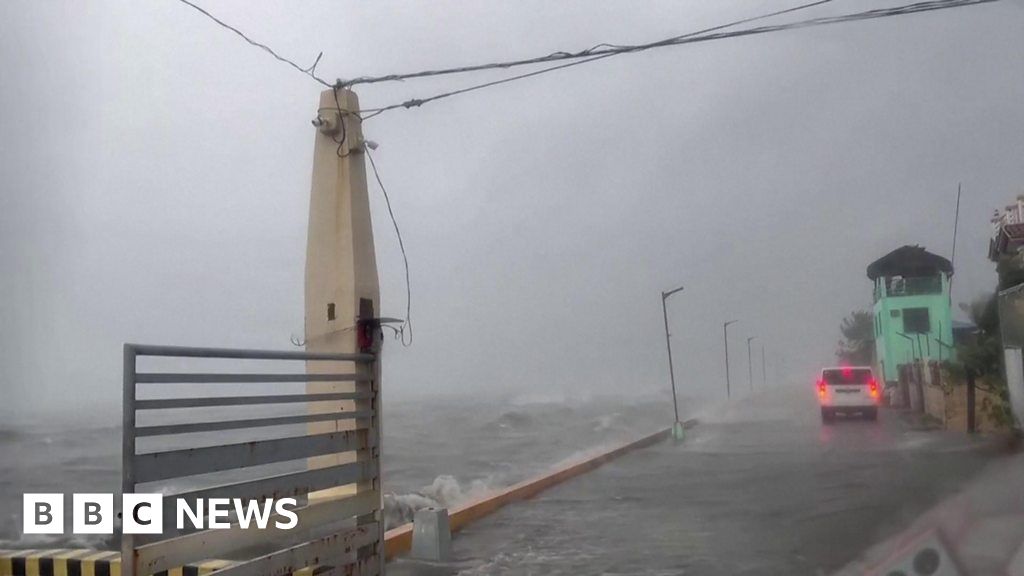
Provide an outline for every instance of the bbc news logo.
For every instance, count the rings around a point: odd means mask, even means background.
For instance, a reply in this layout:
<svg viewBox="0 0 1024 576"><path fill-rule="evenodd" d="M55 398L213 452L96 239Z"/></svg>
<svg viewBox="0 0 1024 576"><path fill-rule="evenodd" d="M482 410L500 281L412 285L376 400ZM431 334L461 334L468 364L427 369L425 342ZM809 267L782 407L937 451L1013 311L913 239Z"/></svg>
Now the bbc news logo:
<svg viewBox="0 0 1024 576"><path fill-rule="evenodd" d="M298 517L294 510L298 506L295 498L270 499L260 502L252 500L220 498L196 499L191 502L179 497L175 506L175 525L178 530L193 529L227 529L236 524L243 529L265 529L272 525L278 529L294 529L298 523ZM114 495L106 493L72 494L72 533L77 534L114 534L116 511L114 504ZM121 532L125 534L161 534L163 530L164 496L158 493L129 493L121 496ZM23 534L65 534L65 495L58 493L23 494Z"/></svg>

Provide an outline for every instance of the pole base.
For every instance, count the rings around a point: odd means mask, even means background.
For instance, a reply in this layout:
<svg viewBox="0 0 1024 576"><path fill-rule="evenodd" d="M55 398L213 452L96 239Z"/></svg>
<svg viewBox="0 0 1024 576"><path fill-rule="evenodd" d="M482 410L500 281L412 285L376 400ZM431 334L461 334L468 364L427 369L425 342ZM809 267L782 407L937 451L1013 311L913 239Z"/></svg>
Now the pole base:
<svg viewBox="0 0 1024 576"><path fill-rule="evenodd" d="M684 427L682 423L677 421L673 425L671 434L673 439L677 441L683 440L685 435L685 431Z"/></svg>

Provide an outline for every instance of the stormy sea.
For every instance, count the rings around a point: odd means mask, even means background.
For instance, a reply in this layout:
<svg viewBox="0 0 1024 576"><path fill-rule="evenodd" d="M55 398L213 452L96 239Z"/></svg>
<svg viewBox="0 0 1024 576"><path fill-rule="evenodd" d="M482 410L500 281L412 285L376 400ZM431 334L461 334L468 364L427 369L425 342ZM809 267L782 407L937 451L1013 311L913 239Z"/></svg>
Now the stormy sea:
<svg viewBox="0 0 1024 576"><path fill-rule="evenodd" d="M440 398L423 401L385 398L384 413L383 478L386 522L389 528L411 521L415 510L429 506L451 507L544 472L580 455L635 438L672 424L672 407L668 395L588 396L553 394L514 397L502 400ZM77 535L22 535L22 493L120 493L121 432L116 413L101 421L70 417L49 419L5 417L0 427L0 548L88 547L115 548L117 542L109 536Z"/></svg>

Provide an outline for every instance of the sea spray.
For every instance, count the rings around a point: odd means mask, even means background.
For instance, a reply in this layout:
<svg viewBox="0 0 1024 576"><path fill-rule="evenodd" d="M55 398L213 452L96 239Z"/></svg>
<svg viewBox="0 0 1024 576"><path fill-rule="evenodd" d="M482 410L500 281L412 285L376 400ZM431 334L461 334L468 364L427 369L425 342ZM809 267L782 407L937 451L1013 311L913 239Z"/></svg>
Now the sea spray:
<svg viewBox="0 0 1024 576"><path fill-rule="evenodd" d="M453 475L440 475L429 485L416 492L404 494L385 494L384 499L386 528L392 528L412 521L417 510L430 507L451 509L464 503L484 496L503 486L494 484L494 478L472 480L465 487Z"/></svg>

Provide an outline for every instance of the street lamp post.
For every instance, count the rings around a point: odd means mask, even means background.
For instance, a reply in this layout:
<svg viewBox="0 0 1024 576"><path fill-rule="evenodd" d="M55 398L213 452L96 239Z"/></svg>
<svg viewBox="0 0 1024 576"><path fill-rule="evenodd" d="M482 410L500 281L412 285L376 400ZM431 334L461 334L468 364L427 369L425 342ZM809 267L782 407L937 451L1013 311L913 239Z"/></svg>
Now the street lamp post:
<svg viewBox="0 0 1024 576"><path fill-rule="evenodd" d="M765 351L765 347L763 342L761 347L762 365L762 386L766 388L766 370Z"/></svg>
<svg viewBox="0 0 1024 576"><path fill-rule="evenodd" d="M747 338L748 358L748 378L750 390L753 391L753 380L752 361L751 346L751 342L757 338L756 336L752 336Z"/></svg>
<svg viewBox="0 0 1024 576"><path fill-rule="evenodd" d="M728 329L729 325L736 323L738 320L723 322L723 330L725 354L726 387L727 391L727 398L731 398L731 387L729 365Z"/></svg>
<svg viewBox="0 0 1024 576"><path fill-rule="evenodd" d="M667 292L663 291L661 294L666 342L669 363L671 387L673 398L674 416L675 418L672 431L673 437L677 439L682 439L683 435L683 428L679 418L678 404L676 388L674 377L674 371L670 335L667 316L667 306L666 302L669 296L681 291L685 288L681 286Z"/></svg>

